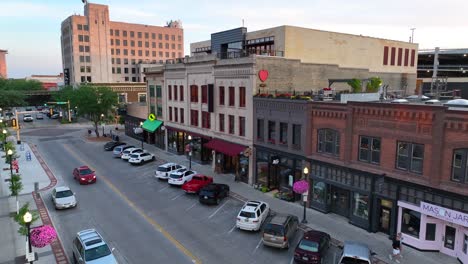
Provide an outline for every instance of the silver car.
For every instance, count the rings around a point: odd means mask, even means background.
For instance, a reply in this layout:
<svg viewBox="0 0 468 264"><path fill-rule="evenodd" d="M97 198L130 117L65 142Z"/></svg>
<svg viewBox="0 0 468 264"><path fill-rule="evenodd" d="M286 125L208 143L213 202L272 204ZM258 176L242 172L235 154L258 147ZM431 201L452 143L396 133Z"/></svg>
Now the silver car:
<svg viewBox="0 0 468 264"><path fill-rule="evenodd" d="M53 189L52 194L52 200L54 204L56 209L65 209L69 208L76 207L77 203L77 201L75 195L70 189L71 188L64 186L60 186L62 187L57 187Z"/></svg>
<svg viewBox="0 0 468 264"><path fill-rule="evenodd" d="M72 250L73 252L73 262L83 264L117 264L116 259L113 254L114 248L110 249L107 244L99 233L94 229L89 229L78 232L73 242Z"/></svg>

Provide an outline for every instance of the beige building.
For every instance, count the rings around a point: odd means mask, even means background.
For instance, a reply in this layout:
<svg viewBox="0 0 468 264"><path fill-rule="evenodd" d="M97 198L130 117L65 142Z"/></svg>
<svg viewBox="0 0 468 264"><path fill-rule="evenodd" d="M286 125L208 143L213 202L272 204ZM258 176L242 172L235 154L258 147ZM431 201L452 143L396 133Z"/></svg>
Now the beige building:
<svg viewBox="0 0 468 264"><path fill-rule="evenodd" d="M84 16L73 15L62 21L61 31L62 60L66 84L72 84L88 82L95 83L138 82L144 82L141 75L139 64L162 63L184 57L183 30L179 21L172 21L164 27L109 21L109 8L105 5L86 3L84 7Z"/></svg>
<svg viewBox="0 0 468 264"><path fill-rule="evenodd" d="M7 78L7 67L6 58L6 54L8 54L8 51L6 50L1 50L0 48L0 78Z"/></svg>

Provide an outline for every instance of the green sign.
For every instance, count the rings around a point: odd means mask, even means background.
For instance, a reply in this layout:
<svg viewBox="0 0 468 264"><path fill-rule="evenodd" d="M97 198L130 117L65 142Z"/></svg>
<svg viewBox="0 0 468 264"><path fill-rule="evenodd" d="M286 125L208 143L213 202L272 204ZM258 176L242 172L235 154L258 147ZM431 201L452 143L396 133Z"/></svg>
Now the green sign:
<svg viewBox="0 0 468 264"><path fill-rule="evenodd" d="M56 102L57 105L63 105L67 104L67 102Z"/></svg>

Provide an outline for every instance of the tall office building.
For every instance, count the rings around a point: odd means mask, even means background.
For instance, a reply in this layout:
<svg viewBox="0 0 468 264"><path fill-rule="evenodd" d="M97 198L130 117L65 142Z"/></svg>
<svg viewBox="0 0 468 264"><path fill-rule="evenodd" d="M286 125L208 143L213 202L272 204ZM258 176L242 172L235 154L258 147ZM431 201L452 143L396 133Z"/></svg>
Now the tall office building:
<svg viewBox="0 0 468 264"><path fill-rule="evenodd" d="M62 58L65 84L86 83L143 82L140 71L139 64L148 63L162 63L183 57L184 53L183 38L183 30L179 21L171 21L164 27L109 21L109 8L105 5L86 3L84 7L84 16L74 15L70 16L61 23L61 36Z"/></svg>
<svg viewBox="0 0 468 264"><path fill-rule="evenodd" d="M1 50L0 48L0 78L7 78L7 69L6 58L6 54L8 54L7 50Z"/></svg>

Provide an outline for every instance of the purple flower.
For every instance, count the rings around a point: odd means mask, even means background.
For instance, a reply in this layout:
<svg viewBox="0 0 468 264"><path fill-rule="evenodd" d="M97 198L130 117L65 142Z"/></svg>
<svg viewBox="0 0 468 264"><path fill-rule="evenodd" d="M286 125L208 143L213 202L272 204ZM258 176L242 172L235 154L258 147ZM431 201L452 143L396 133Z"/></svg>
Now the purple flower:
<svg viewBox="0 0 468 264"><path fill-rule="evenodd" d="M309 183L305 180L298 180L300 181L296 181L293 185L293 191L296 193L302 194L308 191L309 189Z"/></svg>
<svg viewBox="0 0 468 264"><path fill-rule="evenodd" d="M48 245L53 242L56 238L57 234L54 228L48 225L42 225L44 226L37 227L33 229L30 233L31 245L37 248L42 248Z"/></svg>

